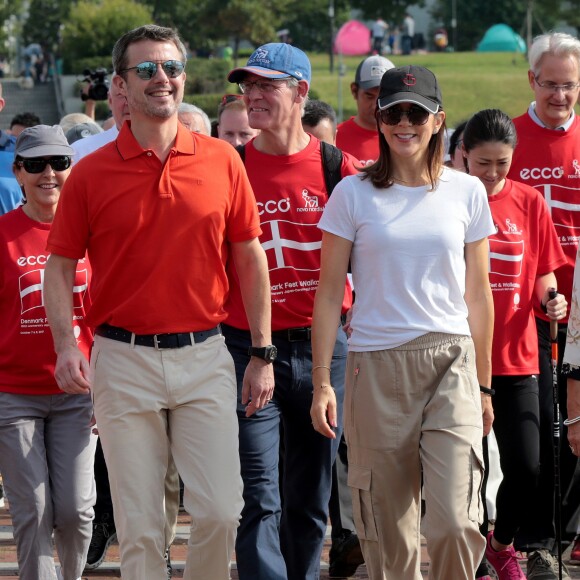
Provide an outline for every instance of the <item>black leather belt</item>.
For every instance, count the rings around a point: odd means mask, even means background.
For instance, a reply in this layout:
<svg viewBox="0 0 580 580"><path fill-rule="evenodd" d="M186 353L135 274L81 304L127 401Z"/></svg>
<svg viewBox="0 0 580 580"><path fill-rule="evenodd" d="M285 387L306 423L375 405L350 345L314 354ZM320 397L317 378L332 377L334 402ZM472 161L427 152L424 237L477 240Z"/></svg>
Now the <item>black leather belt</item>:
<svg viewBox="0 0 580 580"><path fill-rule="evenodd" d="M311 327L301 327L299 328L291 328L272 332L272 336L277 338L281 338L286 340L290 342L309 341L311 338Z"/></svg>
<svg viewBox="0 0 580 580"><path fill-rule="evenodd" d="M105 324L97 327L95 333L100 336L121 342L130 343L140 346L152 347L158 350L163 349L171 349L189 346L195 343L201 343L213 336L221 334L221 330L219 325L209 330L187 333L173 333L142 335L137 335L127 330L109 325Z"/></svg>

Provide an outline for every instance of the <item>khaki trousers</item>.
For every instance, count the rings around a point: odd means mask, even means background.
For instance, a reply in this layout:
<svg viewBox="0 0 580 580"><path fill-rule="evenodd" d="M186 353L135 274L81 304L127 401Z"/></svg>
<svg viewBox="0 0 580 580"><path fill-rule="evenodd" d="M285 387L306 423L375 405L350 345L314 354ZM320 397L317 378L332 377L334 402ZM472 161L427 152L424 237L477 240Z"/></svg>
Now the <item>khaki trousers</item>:
<svg viewBox="0 0 580 580"><path fill-rule="evenodd" d="M477 527L484 514L480 494L483 471L481 401L475 367L474 347L470 337L430 333L397 348L382 351L349 353L346 372L345 427L349 461L349 484L353 497L354 519L371 580L420 580L420 520L421 476L423 472L426 509L423 528L431 563L430 580L473 580L485 547L485 540Z"/></svg>
<svg viewBox="0 0 580 580"><path fill-rule="evenodd" d="M171 453L184 484L184 506L192 517L188 554L183 577L189 580L225 580L229 578L229 563L233 552L236 532L243 503L238 448L238 425L236 413L236 385L233 362L225 346L223 336L219 335L188 347L165 350L136 346L96 336L91 359L94 376L94 398L95 412L109 475L121 556L121 573L124 580L161 580L166 579L164 482Z"/></svg>

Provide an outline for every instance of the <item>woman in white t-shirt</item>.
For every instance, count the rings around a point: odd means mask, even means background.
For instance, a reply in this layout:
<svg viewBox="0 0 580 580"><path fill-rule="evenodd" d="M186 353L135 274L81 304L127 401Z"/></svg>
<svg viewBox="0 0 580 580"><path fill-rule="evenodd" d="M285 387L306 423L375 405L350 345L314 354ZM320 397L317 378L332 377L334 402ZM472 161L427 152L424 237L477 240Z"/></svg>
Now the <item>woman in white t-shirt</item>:
<svg viewBox="0 0 580 580"><path fill-rule="evenodd" d="M414 65L388 70L382 79L376 108L380 158L358 175L345 178L334 190L319 225L323 233L321 272L313 319L313 400L311 414L314 428L325 436L335 437L336 401L329 374L335 330L331 322L340 313L340 288L350 261L357 295L352 320L346 376L345 430L349 451L349 483L353 496L355 521L370 579L420 580L420 533L424 532L431 558L431 579L473 578L486 544L477 526L483 512L479 492L482 476L482 435L490 431L493 415L490 398L493 304L488 278L488 237L494 230L483 184L475 178L443 167L445 118L437 80L431 71ZM424 478L425 517L420 531L421 472Z"/></svg>

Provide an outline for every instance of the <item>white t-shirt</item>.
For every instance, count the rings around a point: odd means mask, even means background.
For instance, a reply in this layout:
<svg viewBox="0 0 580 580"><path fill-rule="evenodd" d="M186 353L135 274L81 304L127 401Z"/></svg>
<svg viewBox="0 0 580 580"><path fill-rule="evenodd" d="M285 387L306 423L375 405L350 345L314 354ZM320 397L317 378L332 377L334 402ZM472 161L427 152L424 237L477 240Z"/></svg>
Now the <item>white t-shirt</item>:
<svg viewBox="0 0 580 580"><path fill-rule="evenodd" d="M78 163L82 158L98 149L108 143L116 139L118 135L118 128L114 125L106 131L75 141L71 146L74 150L73 159L74 163Z"/></svg>
<svg viewBox="0 0 580 580"><path fill-rule="evenodd" d="M369 180L361 180L360 176L347 176L334 189L319 224L321 229L353 242L351 261L356 298L351 326L354 330L348 344L351 351L372 351L393 348L430 332L470 335L464 298L466 267L464 255L465 244L482 239L495 231L484 187L478 178L445 168L436 190L430 191L430 186L410 187L395 185L387 189L376 189Z"/></svg>

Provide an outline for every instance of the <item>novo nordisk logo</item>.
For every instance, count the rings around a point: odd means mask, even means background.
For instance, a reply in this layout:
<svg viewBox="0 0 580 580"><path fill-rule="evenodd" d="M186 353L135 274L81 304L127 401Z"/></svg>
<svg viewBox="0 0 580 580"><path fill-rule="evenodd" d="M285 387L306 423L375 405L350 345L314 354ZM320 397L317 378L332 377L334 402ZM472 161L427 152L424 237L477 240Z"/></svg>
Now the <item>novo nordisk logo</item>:
<svg viewBox="0 0 580 580"><path fill-rule="evenodd" d="M250 60L251 61L247 64L253 64L257 62L261 62L270 63L270 61L268 57L269 51L261 48L257 49Z"/></svg>

